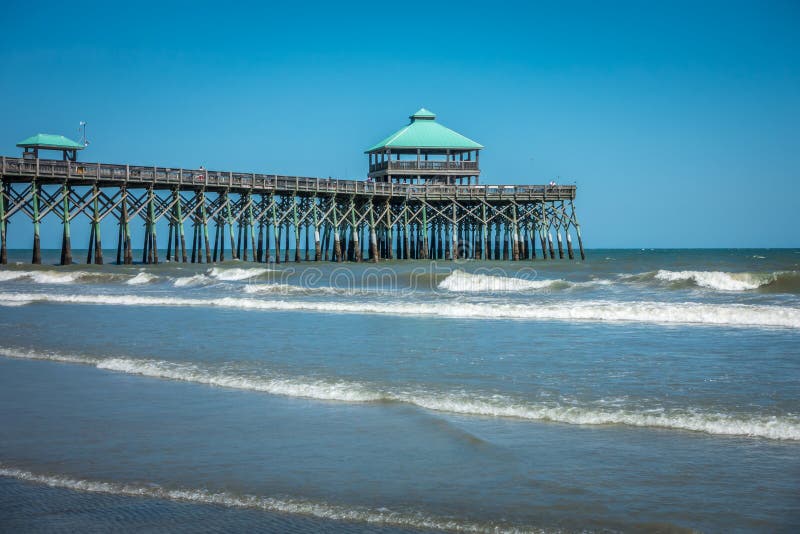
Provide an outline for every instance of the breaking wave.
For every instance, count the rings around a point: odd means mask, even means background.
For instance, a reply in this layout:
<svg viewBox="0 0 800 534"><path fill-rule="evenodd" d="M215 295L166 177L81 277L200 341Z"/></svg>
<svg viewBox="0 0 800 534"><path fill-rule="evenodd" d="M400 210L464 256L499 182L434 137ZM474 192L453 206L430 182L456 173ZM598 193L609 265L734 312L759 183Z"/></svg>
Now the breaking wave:
<svg viewBox="0 0 800 534"><path fill-rule="evenodd" d="M26 279L38 284L71 284L83 279L113 279L119 275L108 273L96 273L81 271L62 271L46 270L18 271L10 270L8 271L0 271L0 282Z"/></svg>
<svg viewBox="0 0 800 534"><path fill-rule="evenodd" d="M535 403L502 395L477 393L398 389L348 380L330 380L301 377L286 377L261 371L259 375L201 368L196 364L116 357L101 358L82 356L31 352L9 349L0 349L0 355L11 358L51 361L91 365L100 369L155 378L189 382L227 388L260 392L276 395L342 402L398 402L430 410L476 416L498 417L579 425L619 425L660 428L701 432L717 435L734 435L783 440L800 440L800 418L793 416L747 416L704 412L692 409L655 411L651 409L615 407L607 409L599 409L594 405L586 406Z"/></svg>
<svg viewBox="0 0 800 534"><path fill-rule="evenodd" d="M700 287L708 288L723 291L743 291L752 290L775 282L781 273L751 273L747 272L735 273L716 271L679 271L659 270L655 275L655 279L668 282L676 282L689 281Z"/></svg>
<svg viewBox="0 0 800 534"><path fill-rule="evenodd" d="M446 302L394 302L370 301L363 302L268 300L228 297L207 299L160 296L70 294L0 293L0 302L43 302L102 305L204 307L213 307L269 311L293 311L414 316L435 316L447 318L463 318L580 321L754 327L800 328L800 309L786 306L731 304L678 303L660 302L582 301L534 304Z"/></svg>
<svg viewBox="0 0 800 534"><path fill-rule="evenodd" d="M158 279L158 276L145 272L141 272L125 282L128 285L138 285L147 284L152 282Z"/></svg>
<svg viewBox="0 0 800 534"><path fill-rule="evenodd" d="M215 279L223 281L238 281L258 277L270 271L269 269L263 268L222 268L216 267L211 269L208 273L209 276Z"/></svg>
<svg viewBox="0 0 800 534"><path fill-rule="evenodd" d="M197 274L192 276L182 277L176 278L172 284L176 287L186 287L199 285L203 285L210 282L212 280L204 274Z"/></svg>
<svg viewBox="0 0 800 534"><path fill-rule="evenodd" d="M550 287L559 284L565 284L564 280L529 280L518 278L469 273L459 270L455 270L438 284L438 288L454 292L500 292L536 290Z"/></svg>
<svg viewBox="0 0 800 534"><path fill-rule="evenodd" d="M84 492L159 499L238 508L256 509L268 512L288 514L299 514L328 520L353 522L420 529L430 529L466 532L544 532L543 530L472 522L444 517L436 517L413 511L407 512L393 511L383 508L351 507L301 499L278 498L226 492L214 492L206 489L168 488L152 483L136 484L81 479L60 475L44 475L0 464L0 475L52 487Z"/></svg>

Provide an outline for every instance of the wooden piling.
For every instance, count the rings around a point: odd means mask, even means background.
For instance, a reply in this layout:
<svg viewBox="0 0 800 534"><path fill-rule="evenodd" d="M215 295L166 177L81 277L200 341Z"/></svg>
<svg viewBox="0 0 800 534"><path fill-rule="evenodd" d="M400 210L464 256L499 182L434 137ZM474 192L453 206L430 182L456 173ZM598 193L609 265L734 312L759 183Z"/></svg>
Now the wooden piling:
<svg viewBox="0 0 800 534"><path fill-rule="evenodd" d="M314 229L314 261L319 261L322 259L321 255L320 230L318 216L318 208L317 199L315 196L312 200L313 221Z"/></svg>
<svg viewBox="0 0 800 534"><path fill-rule="evenodd" d="M34 179L32 183L32 195L33 217L33 224L34 234L32 258L32 264L41 264L40 232L39 205L39 186Z"/></svg>
<svg viewBox="0 0 800 534"><path fill-rule="evenodd" d="M6 265L8 261L7 256L7 238L6 215L5 209L6 199L6 187L2 180L2 176L0 176L0 265Z"/></svg>
<svg viewBox="0 0 800 534"><path fill-rule="evenodd" d="M229 227L229 233L232 259L238 259L237 250L235 241L234 228L234 221L231 208L229 194L227 190L224 194L224 201L227 208L227 223Z"/></svg>
<svg viewBox="0 0 800 534"><path fill-rule="evenodd" d="M290 222L287 220L285 224L285 229L284 252L284 263L289 263L290 247L290 233L291 231Z"/></svg>
<svg viewBox="0 0 800 534"><path fill-rule="evenodd" d="M174 226L174 221L170 220L168 227L168 236L166 254L166 262L172 262L172 249Z"/></svg>
<svg viewBox="0 0 800 534"><path fill-rule="evenodd" d="M63 207L63 215L62 219L63 227L63 231L61 257L60 265L71 265L72 263L71 241L70 230L70 207L69 205L70 189L66 183L62 187Z"/></svg>
<svg viewBox="0 0 800 534"><path fill-rule="evenodd" d="M187 263L187 252L185 238L184 218L182 212L182 198L179 191L176 189L174 194L176 195L176 222L180 241L181 257L182 263ZM178 251L176 246L176 257Z"/></svg>
<svg viewBox="0 0 800 534"><path fill-rule="evenodd" d="M94 241L94 248L95 250L94 261L96 265L100 265L104 264L103 255L100 223L101 221L101 217L99 211L99 201L98 203L99 189L95 184L93 193L94 197L93 202L93 219Z"/></svg>
<svg viewBox="0 0 800 534"><path fill-rule="evenodd" d="M211 263L211 257L209 243L208 224L206 208L205 197L205 192L201 192L201 212L203 232L205 249L206 263Z"/></svg>
<svg viewBox="0 0 800 534"><path fill-rule="evenodd" d="M87 255L86 264L91 264L93 259L94 234L95 229L93 224L90 224L90 233L88 245L87 250Z"/></svg>
<svg viewBox="0 0 800 534"><path fill-rule="evenodd" d="M369 230L370 234L369 241L369 260L374 263L379 262L379 256L375 223L372 200L370 199L368 206L369 216Z"/></svg>
<svg viewBox="0 0 800 534"><path fill-rule="evenodd" d="M297 264L301 261L300 246L301 239L300 232L300 227L297 214L297 203L295 199L292 199L292 211L293 223L295 231L295 251L294 260Z"/></svg>
<svg viewBox="0 0 800 534"><path fill-rule="evenodd" d="M569 228L565 229L567 245L568 255L568 256L570 260L574 260L574 254L571 237L569 232Z"/></svg>

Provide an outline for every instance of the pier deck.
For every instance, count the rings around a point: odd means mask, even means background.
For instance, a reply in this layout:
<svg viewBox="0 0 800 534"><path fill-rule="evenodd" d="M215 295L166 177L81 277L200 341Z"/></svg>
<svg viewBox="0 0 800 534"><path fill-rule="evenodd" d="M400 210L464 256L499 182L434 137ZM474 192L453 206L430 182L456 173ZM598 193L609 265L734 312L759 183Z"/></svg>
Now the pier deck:
<svg viewBox="0 0 800 534"><path fill-rule="evenodd" d="M143 263L159 262L155 227L163 219L168 224L167 261L187 261L184 227L187 220L195 230L191 250L192 262L224 261L227 226L231 257L247 261L249 244L254 261L289 261L290 235L294 238L294 261L301 261L302 250L306 260L355 261L389 259L460 259L535 260L538 234L541 259L555 259L554 241L560 258L564 258L563 234L566 238L567 255L573 259L571 231L577 235L581 258L585 257L574 205L576 186L562 185L454 185L390 183L250 173L6 157L0 157L0 263L5 263L7 224L13 215L26 215L33 223L33 263L40 263L39 229L48 214L55 214L63 226L62 264L72 263L70 223L81 215L89 219L91 234L87 262L103 263L99 224L110 215L118 224L117 263L132 263L131 221L140 218L145 224ZM211 223L217 224L212 253L208 230Z"/></svg>

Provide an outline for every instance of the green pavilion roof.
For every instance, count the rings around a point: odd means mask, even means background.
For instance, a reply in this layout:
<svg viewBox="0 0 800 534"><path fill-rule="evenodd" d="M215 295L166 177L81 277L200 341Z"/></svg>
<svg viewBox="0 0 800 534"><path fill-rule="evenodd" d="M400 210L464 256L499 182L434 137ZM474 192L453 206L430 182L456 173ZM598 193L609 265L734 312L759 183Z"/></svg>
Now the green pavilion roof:
<svg viewBox="0 0 800 534"><path fill-rule="evenodd" d="M62 135L44 134L40 133L25 139L16 145L17 147L46 149L59 150L82 150L85 146Z"/></svg>
<svg viewBox="0 0 800 534"><path fill-rule="evenodd" d="M482 145L436 122L436 115L422 107L410 117L411 123L366 150L367 153L387 148L408 149L420 148L425 149L445 149L466 150L483 149Z"/></svg>

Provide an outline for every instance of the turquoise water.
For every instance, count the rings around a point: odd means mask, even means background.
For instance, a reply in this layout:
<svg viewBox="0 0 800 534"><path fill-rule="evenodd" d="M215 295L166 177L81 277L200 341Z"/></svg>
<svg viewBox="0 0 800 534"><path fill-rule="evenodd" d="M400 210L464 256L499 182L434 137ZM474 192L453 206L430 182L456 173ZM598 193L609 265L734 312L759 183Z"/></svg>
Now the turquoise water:
<svg viewBox="0 0 800 534"><path fill-rule="evenodd" d="M800 250L592 250L586 262L383 262L377 265L324 263L122 266L30 266L28 252L12 252L0 275L0 526L46 530L66 525L75 530L107 529L115 510L124 510L113 529L161 528L266 530L399 531L407 530L634 531L695 529L705 531L790 531L800 520ZM58 251L49 251L44 262L56 263Z"/></svg>

